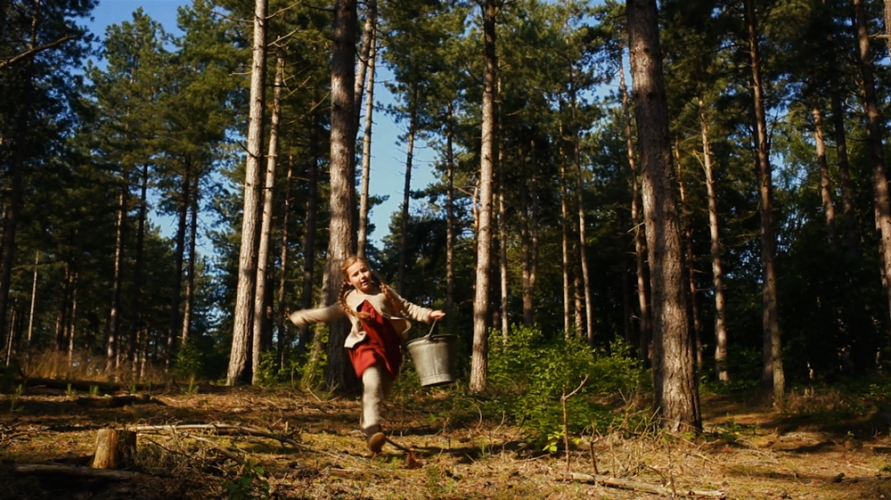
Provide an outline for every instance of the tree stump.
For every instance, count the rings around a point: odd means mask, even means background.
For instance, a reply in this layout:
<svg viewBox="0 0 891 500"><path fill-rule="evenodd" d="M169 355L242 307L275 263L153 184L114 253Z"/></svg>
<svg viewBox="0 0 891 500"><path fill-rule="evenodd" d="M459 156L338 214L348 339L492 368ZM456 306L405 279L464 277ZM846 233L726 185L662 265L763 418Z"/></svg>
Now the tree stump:
<svg viewBox="0 0 891 500"><path fill-rule="evenodd" d="M123 467L130 464L136 453L137 435L134 431L120 430L107 428L98 430L96 449L91 467L98 469L115 469Z"/></svg>

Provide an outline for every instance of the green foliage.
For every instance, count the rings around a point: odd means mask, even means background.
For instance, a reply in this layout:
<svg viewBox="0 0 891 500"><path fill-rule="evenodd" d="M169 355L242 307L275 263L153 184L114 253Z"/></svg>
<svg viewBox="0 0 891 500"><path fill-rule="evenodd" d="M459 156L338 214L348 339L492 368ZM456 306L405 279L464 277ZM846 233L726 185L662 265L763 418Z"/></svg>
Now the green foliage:
<svg viewBox="0 0 891 500"><path fill-rule="evenodd" d="M575 396L567 400L568 425L570 433L577 433L592 425L604 429L620 417L602 399L617 394L629 394L639 389L644 373L636 361L626 355L630 348L617 343L609 356L601 355L591 349L583 342L575 339L546 341L540 329L515 325L507 345L502 345L500 332L493 331L490 335L489 381L493 389L502 397L502 410L517 417L542 442L553 443L547 449L556 448L556 436L562 439L563 411L560 400L562 395L571 393L587 375L588 381Z"/></svg>
<svg viewBox="0 0 891 500"><path fill-rule="evenodd" d="M279 381L279 376L283 373L279 368L278 356L276 351L267 351L260 354L260 359L259 366L255 368L256 372L256 379L258 384L265 386L271 385Z"/></svg>
<svg viewBox="0 0 891 500"><path fill-rule="evenodd" d="M72 399L76 398L77 394L77 390L72 387L72 384L68 383L70 384L67 384L66 392L66 396L71 399ZM132 390L131 393L133 392Z"/></svg>
<svg viewBox="0 0 891 500"><path fill-rule="evenodd" d="M10 396L10 412L13 412L17 410L17 404L21 397L23 393L23 385L19 384L16 389L14 393Z"/></svg>
<svg viewBox="0 0 891 500"><path fill-rule="evenodd" d="M265 469L261 466L250 461L246 461L239 469L237 477L233 480L228 479L224 481L223 486L226 497L231 500L266 499L271 498L272 488L265 476Z"/></svg>
<svg viewBox="0 0 891 500"><path fill-rule="evenodd" d="M749 390L759 387L761 382L762 354L754 349L740 348L729 351L727 361L728 373L732 374L727 384L717 381L714 364L705 366L700 378L700 389L705 393L726 394Z"/></svg>

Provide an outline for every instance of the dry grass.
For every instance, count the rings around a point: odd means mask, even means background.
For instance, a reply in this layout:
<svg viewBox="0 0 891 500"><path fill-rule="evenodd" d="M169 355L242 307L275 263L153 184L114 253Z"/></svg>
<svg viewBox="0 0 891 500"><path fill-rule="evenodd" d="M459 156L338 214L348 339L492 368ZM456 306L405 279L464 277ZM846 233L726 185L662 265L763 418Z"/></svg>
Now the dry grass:
<svg viewBox="0 0 891 500"><path fill-rule="evenodd" d="M112 499L235 498L239 492L252 497L335 499L593 498L628 499L654 495L581 483L556 481L557 475L568 471L565 450L546 455L527 443L524 430L509 424L510 418L487 416L472 405L454 403L465 396L455 390L401 391L386 408L386 425L396 443L413 451L408 453L388 445L380 456L370 456L356 427L360 405L356 399L282 390L208 388L191 394L176 390L153 393L151 399L119 408L93 408L55 388L26 387L21 395L7 394L0 399L0 498L43 499L74 498ZM681 496L685 490L721 490L728 498L801 499L891 498L891 456L886 455L888 423L879 409L857 411L838 394L790 395L785 414L758 407L740 396L703 398L706 433L698 436L669 436L650 427L609 429L592 437L598 473L665 487ZM12 463L87 463L94 447L97 429L108 426L127 428L146 425L220 423L263 428L270 433L295 438L297 446L267 438L178 431L139 434L139 453L133 468L147 474L140 480L121 483L11 474ZM574 472L594 474L590 436L584 436L570 452L569 468ZM843 419L825 423L825 415L848 415Z"/></svg>

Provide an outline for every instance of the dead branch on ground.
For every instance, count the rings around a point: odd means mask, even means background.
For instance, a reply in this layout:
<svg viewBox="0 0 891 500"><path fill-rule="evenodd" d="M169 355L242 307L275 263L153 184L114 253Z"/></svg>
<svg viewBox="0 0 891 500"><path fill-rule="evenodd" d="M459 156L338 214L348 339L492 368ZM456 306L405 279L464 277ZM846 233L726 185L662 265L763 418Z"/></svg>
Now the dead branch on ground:
<svg viewBox="0 0 891 500"><path fill-rule="evenodd" d="M596 484L598 485L634 491L639 491L664 496L675 497L675 496L698 497L703 497L723 499L726 498L726 494L720 491L708 490L688 490L678 489L675 491L667 487L636 481L622 479L601 475L594 475L578 473L571 473L567 474L557 474L556 481L573 481Z"/></svg>

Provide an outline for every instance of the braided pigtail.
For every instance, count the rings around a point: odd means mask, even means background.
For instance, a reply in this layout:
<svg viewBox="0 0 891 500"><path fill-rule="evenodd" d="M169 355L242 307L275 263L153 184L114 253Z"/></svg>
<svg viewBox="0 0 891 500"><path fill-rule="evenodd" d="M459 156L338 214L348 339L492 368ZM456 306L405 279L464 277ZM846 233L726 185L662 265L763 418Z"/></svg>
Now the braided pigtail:
<svg viewBox="0 0 891 500"><path fill-rule="evenodd" d="M402 304L398 301L395 298L387 285L382 282L376 275L372 274L373 279L381 291L385 296L389 302L390 305L393 310L393 316L401 316L402 312Z"/></svg>
<svg viewBox="0 0 891 500"><path fill-rule="evenodd" d="M355 289L355 287L345 280L342 285L338 296L338 300L342 308L347 315L357 317L362 320L366 319L370 316L366 313L353 310L347 303L345 297L350 291Z"/></svg>

